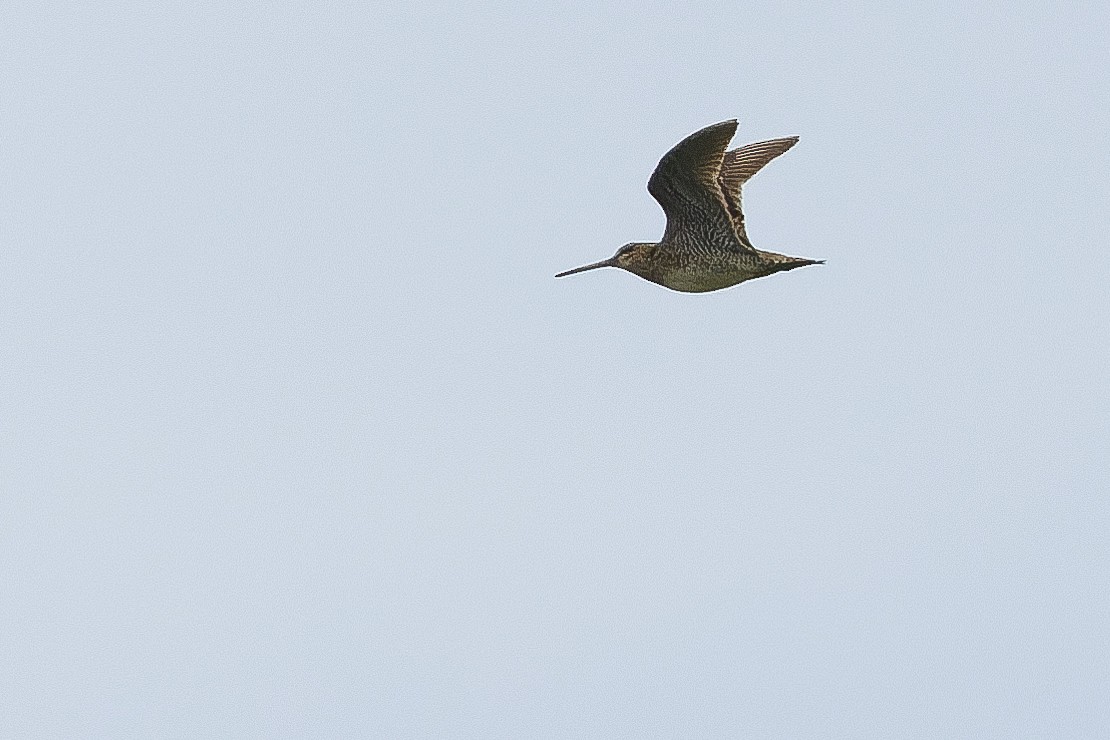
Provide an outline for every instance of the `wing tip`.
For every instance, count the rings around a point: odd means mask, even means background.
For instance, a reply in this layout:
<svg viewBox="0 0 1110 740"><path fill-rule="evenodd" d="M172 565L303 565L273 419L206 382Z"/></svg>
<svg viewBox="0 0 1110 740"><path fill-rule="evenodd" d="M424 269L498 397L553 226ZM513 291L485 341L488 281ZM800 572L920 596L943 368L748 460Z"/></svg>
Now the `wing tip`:
<svg viewBox="0 0 1110 740"><path fill-rule="evenodd" d="M738 127L738 120L734 118L728 119L707 125L691 134L689 138L701 135L709 135L714 136L720 133L722 134L727 133L729 142L734 137Z"/></svg>

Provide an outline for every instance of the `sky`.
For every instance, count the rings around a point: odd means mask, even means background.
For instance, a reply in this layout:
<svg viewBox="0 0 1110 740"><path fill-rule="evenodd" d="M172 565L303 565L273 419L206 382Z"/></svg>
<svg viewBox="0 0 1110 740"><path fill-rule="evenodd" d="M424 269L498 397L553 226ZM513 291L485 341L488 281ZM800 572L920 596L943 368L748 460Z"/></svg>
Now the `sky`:
<svg viewBox="0 0 1110 740"><path fill-rule="evenodd" d="M1110 66L1110 10L1095 3L756 3L6 3L0 36L0 737L476 737L1106 737L1110 732ZM828 262L700 296L675 293L614 269L554 280L554 274L662 234L663 214L644 188L659 156L691 131L730 117L740 121L736 144L797 134L801 141L744 188L748 232L757 247Z"/></svg>

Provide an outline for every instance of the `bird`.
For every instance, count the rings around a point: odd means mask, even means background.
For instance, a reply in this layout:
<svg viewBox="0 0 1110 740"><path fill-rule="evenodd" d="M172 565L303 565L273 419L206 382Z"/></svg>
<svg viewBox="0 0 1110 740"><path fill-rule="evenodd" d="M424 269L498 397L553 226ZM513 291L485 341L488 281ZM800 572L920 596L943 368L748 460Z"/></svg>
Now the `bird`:
<svg viewBox="0 0 1110 740"><path fill-rule="evenodd" d="M786 152L799 141L796 136L752 143L726 152L739 124L734 118L707 126L684 138L662 157L649 180L648 191L663 209L666 217L665 231L660 242L629 242L608 259L558 273L557 278L603 267L617 267L672 290L690 293L703 293L730 287L745 281L809 265L823 264L824 260L795 257L756 249L749 240L741 207L741 186L773 159Z"/></svg>

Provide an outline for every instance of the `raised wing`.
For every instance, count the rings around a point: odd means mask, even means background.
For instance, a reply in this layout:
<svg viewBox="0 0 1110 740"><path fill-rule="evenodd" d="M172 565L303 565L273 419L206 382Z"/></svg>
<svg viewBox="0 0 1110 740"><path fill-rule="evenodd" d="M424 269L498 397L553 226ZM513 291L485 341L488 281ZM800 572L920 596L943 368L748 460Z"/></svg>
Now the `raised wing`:
<svg viewBox="0 0 1110 740"><path fill-rule="evenodd" d="M737 125L736 120L728 120L702 129L685 138L663 156L649 180L648 190L659 203L668 218L663 244L674 243L676 238L701 242L712 241L715 245L742 251L755 251L736 232L733 219L721 187L722 163L726 147L734 135Z"/></svg>
<svg viewBox="0 0 1110 740"><path fill-rule="evenodd" d="M725 153L719 175L719 186L738 235L745 244L750 244L747 236L741 204L741 186L770 161L788 150L798 142L798 136L753 143Z"/></svg>

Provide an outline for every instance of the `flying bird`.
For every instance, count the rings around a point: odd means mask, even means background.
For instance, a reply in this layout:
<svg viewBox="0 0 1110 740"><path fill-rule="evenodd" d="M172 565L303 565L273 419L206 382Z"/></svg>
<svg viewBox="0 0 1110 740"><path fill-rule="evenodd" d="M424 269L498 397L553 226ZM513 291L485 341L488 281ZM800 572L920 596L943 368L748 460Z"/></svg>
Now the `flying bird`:
<svg viewBox="0 0 1110 740"><path fill-rule="evenodd" d="M820 260L788 256L756 249L747 236L741 202L741 186L770 161L797 144L797 136L754 143L725 151L737 128L737 120L729 120L708 126L683 139L662 157L648 183L648 190L666 214L666 227L661 242L631 242L621 247L611 258L559 273L556 278L602 267L616 267L673 290L693 293L714 291L778 272L825 262Z"/></svg>

